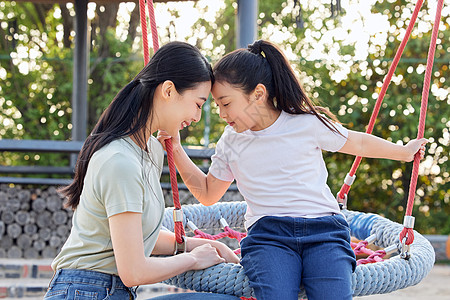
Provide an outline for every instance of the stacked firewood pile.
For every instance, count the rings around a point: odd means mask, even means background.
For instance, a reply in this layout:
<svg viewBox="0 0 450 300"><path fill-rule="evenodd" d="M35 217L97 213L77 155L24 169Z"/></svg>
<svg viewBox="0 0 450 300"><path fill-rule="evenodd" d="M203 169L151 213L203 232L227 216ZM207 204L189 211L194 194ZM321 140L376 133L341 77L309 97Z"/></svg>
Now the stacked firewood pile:
<svg viewBox="0 0 450 300"><path fill-rule="evenodd" d="M69 209L63 209L63 199L59 196L55 187L50 187L44 190L37 188L25 189L19 186L11 187L3 184L0 188L0 257L15 258L50 258L54 257L65 241L70 232L72 211Z"/></svg>
<svg viewBox="0 0 450 300"><path fill-rule="evenodd" d="M27 188L17 185L13 187L5 184L0 185L0 258L53 258L59 251L69 235L71 228L71 218L73 214L72 210L63 206L64 201L57 191L57 187L51 186L47 188L43 188L37 187ZM185 204L198 203L189 191L180 191L180 203ZM237 192L229 192L223 197L222 201L243 201L242 196ZM172 193L165 190L164 193L166 207L173 206Z"/></svg>

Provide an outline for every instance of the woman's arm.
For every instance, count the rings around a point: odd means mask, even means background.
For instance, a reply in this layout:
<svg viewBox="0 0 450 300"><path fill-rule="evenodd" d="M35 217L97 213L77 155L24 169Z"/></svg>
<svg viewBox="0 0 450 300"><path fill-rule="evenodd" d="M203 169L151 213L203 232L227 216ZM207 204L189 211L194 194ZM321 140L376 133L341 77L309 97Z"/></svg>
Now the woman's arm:
<svg viewBox="0 0 450 300"><path fill-rule="evenodd" d="M189 252L196 248L205 244L209 244L214 247L220 256L226 260L226 262L235 263L239 263L239 259L235 253L226 245L218 241L209 240L198 238L186 237L186 251ZM172 255L175 250L175 234L172 232L164 230L161 230L159 234L157 242L153 250L152 255Z"/></svg>
<svg viewBox="0 0 450 300"><path fill-rule="evenodd" d="M175 138L172 138L174 159L177 168L185 184L196 199L201 203L208 206L218 202L225 193L231 184L231 182L219 180L210 173L206 175L196 166L188 156L182 147L179 141L179 136ZM164 140L171 138L165 131L158 131L158 140L165 146Z"/></svg>
<svg viewBox="0 0 450 300"><path fill-rule="evenodd" d="M119 275L121 279L126 286L132 286L155 283L162 281L189 270L194 270L203 269L219 263L227 261L219 255L216 248L207 243L195 248L190 252L168 257L145 257L144 250L142 228L142 214L129 212L118 214L109 218L109 224L114 253ZM162 243L168 243L167 235L163 234L162 239ZM167 245L158 245L159 249L167 249ZM174 242L172 239L171 244L173 249ZM161 241L156 242L161 244Z"/></svg>
<svg viewBox="0 0 450 300"><path fill-rule="evenodd" d="M343 147L338 152L371 158L381 158L404 161L411 161L414 159L414 155L419 151L422 159L424 155L424 146L427 142L426 138L412 140L405 145L398 145L378 137L368 134L349 130L347 140Z"/></svg>

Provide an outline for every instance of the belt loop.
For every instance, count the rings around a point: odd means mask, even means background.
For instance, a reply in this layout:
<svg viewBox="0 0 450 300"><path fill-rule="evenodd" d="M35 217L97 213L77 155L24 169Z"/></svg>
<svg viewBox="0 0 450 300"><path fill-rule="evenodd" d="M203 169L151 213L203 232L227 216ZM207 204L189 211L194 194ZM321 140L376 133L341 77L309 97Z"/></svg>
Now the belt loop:
<svg viewBox="0 0 450 300"><path fill-rule="evenodd" d="M114 291L115 293L117 278L115 275L111 275L112 280L110 293L109 294L110 296L113 295Z"/></svg>
<svg viewBox="0 0 450 300"><path fill-rule="evenodd" d="M60 270L56 270L53 275L49 283L48 289L51 289L55 284L55 282L58 276L61 272L62 269L58 269Z"/></svg>

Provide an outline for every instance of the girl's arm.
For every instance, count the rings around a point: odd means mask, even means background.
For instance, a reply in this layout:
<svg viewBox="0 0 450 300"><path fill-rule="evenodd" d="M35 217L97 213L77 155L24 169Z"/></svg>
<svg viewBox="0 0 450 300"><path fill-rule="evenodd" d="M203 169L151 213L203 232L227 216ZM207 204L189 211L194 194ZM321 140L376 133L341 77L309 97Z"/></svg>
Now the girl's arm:
<svg viewBox="0 0 450 300"><path fill-rule="evenodd" d="M426 138L410 140L406 145L401 145L395 144L381 138L368 134L349 130L347 140L343 147L338 152L359 156L371 158L381 158L404 161L412 161L416 153L419 151L422 159L424 155L424 146L427 142Z"/></svg>
<svg viewBox="0 0 450 300"><path fill-rule="evenodd" d="M196 166L188 156L182 147L178 135L178 137L172 139L174 159L177 168L184 182L190 191L197 200L204 205L208 206L218 202L228 189L232 182L224 181L218 179L209 173L206 175ZM158 131L158 139L163 145L165 149L164 141L171 138L165 131Z"/></svg>
<svg viewBox="0 0 450 300"><path fill-rule="evenodd" d="M146 284L156 283L187 271L203 269L219 263L226 262L226 259L220 256L216 248L205 242L200 247L190 248L191 252L167 257L146 257L144 253L142 226L142 214L129 212L118 214L109 218L109 224L114 253L119 275L124 284L128 287ZM174 240L169 237L169 234L164 233L158 239L155 249L171 249L170 253L159 253L164 254L173 254Z"/></svg>

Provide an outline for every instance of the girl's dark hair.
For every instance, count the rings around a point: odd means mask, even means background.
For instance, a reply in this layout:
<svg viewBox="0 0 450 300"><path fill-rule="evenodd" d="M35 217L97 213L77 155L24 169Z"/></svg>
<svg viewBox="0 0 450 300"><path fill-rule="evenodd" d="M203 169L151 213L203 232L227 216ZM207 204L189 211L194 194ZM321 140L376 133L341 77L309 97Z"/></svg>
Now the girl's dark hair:
<svg viewBox="0 0 450 300"><path fill-rule="evenodd" d="M308 98L286 57L278 47L270 42L262 40L259 40L248 46L248 49L238 49L226 55L216 63L213 69L215 79L218 83L222 81L241 89L247 95L251 93L256 87L260 83L265 86L269 95L269 99L277 110L292 114L313 114L332 131L341 134L330 121L330 120L319 113L324 113L334 121L339 122L335 116L326 109L315 105L312 100Z"/></svg>
<svg viewBox="0 0 450 300"><path fill-rule="evenodd" d="M91 134L87 137L79 154L75 170L75 176L73 182L59 191L67 198L66 206L76 209L83 189L83 185L89 162L95 152L109 143L119 138L132 135L136 138L140 147L148 151L146 143L149 137L145 136L145 127L153 116L153 99L156 87L167 80L172 81L178 93L182 94L185 90L192 89L199 83L209 81L213 83L214 79L211 66L207 60L196 47L184 42L171 42L161 47L134 79L123 88L119 92L101 116ZM139 133L144 132L144 137Z"/></svg>

